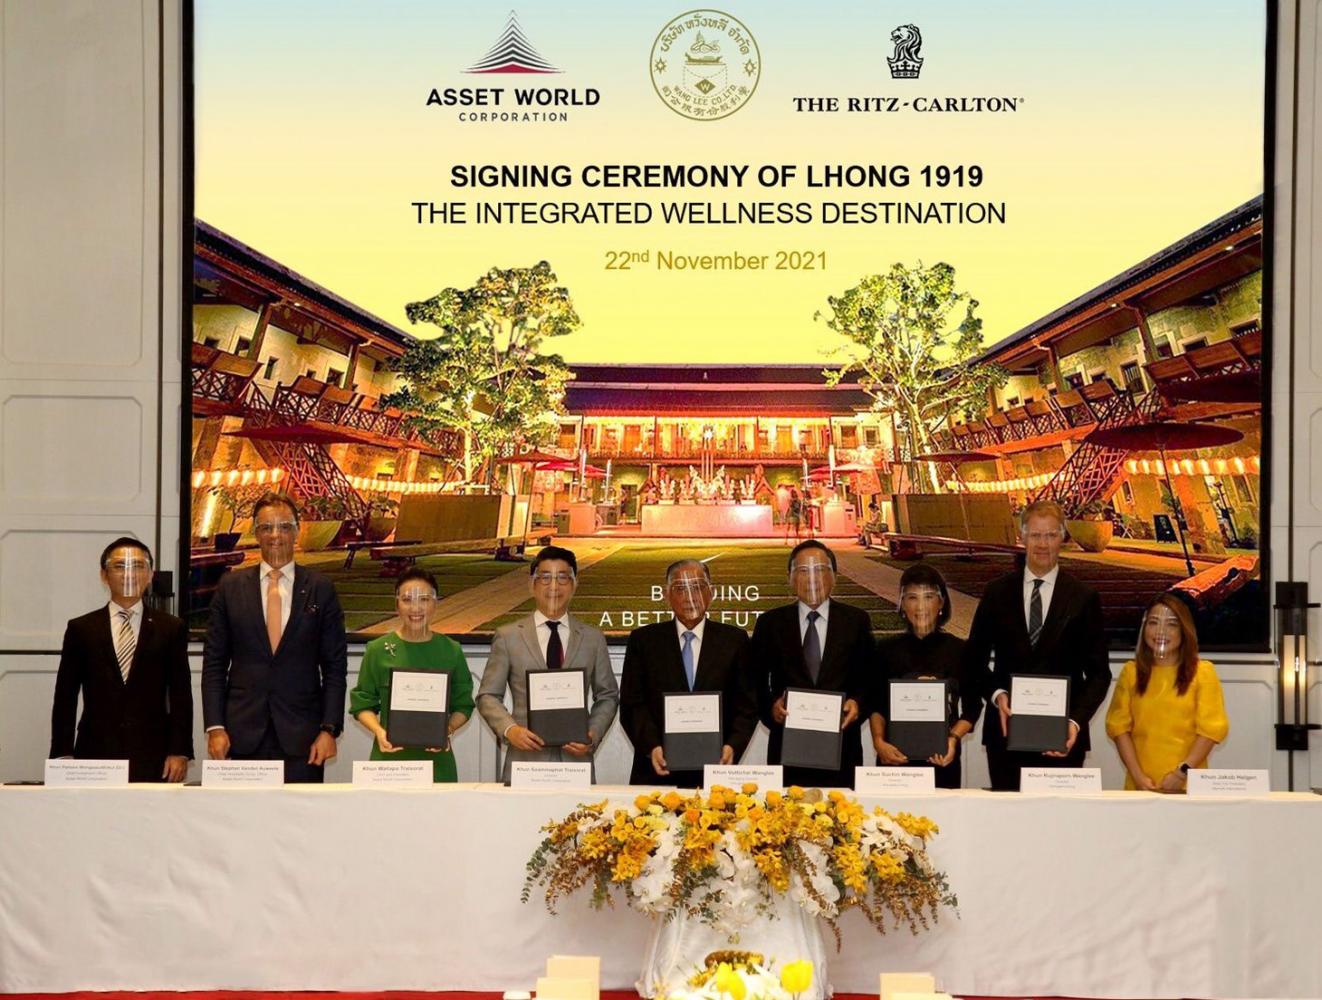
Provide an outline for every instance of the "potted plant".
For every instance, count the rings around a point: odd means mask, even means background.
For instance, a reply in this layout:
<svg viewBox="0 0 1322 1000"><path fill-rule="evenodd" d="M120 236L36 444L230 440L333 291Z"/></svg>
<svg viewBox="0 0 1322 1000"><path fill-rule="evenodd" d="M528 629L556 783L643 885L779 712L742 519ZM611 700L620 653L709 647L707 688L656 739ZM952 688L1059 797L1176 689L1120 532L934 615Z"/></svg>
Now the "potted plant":
<svg viewBox="0 0 1322 1000"><path fill-rule="evenodd" d="M344 512L343 503L336 498L327 496L303 497L300 502L301 513L298 545L304 551L319 551L328 548L343 526Z"/></svg>
<svg viewBox="0 0 1322 1000"><path fill-rule="evenodd" d="M374 493L368 496L368 516L366 534L366 540L374 542L384 541L395 530L399 503L380 493Z"/></svg>
<svg viewBox="0 0 1322 1000"><path fill-rule="evenodd" d="M216 504L229 514L229 523L226 531L216 531L213 535L213 544L215 552L229 552L235 549L242 535L242 531L238 529L239 516L250 505L246 490L224 486L214 486L207 491L216 498Z"/></svg>
<svg viewBox="0 0 1322 1000"><path fill-rule="evenodd" d="M1070 537L1087 552L1103 552L1112 540L1114 530L1109 510L1105 503L1094 499L1077 510L1074 517L1067 520L1066 525Z"/></svg>

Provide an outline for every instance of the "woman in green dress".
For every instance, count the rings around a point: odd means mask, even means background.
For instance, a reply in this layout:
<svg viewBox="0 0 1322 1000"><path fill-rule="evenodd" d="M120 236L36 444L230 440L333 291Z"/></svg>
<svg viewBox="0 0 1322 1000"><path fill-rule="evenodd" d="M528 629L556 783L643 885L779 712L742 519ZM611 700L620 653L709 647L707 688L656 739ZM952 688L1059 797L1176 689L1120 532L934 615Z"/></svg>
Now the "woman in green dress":
<svg viewBox="0 0 1322 1000"><path fill-rule="evenodd" d="M401 626L397 631L374 639L366 645L357 683L350 694L350 711L375 737L371 760L432 760L434 782L457 782L456 761L448 743L444 748L410 749L395 746L388 740L389 708L386 702L392 670L398 669L417 671L444 671L450 673L450 710L448 731L451 735L466 723L474 708L472 680L462 649L453 639L429 631L438 595L436 581L431 573L415 566L401 574L395 584L396 606Z"/></svg>

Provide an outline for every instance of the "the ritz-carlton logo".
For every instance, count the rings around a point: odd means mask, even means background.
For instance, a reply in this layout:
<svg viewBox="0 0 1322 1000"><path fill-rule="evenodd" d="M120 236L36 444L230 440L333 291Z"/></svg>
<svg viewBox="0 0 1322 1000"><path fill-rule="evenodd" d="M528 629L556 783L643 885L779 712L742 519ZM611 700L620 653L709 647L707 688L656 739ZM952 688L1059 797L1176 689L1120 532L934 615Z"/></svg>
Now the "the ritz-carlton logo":
<svg viewBox="0 0 1322 1000"><path fill-rule="evenodd" d="M842 96L836 95L804 94L789 98L796 113L915 113L922 114L1013 113L1020 110L1026 100L1021 96L1005 96L993 94L954 95L916 91L918 86L907 81L918 81L925 61L920 54L923 44L922 32L916 24L903 24L893 28L888 35L894 51L886 60L891 81L906 81L891 84L891 93L861 93Z"/></svg>
<svg viewBox="0 0 1322 1000"><path fill-rule="evenodd" d="M456 120L466 123L559 123L569 121L569 109L591 107L600 103L600 91L595 88L474 86L432 87L425 102L425 106L456 110ZM485 55L462 72L480 75L546 75L564 72L541 54L525 34L515 11L510 11L503 30Z"/></svg>

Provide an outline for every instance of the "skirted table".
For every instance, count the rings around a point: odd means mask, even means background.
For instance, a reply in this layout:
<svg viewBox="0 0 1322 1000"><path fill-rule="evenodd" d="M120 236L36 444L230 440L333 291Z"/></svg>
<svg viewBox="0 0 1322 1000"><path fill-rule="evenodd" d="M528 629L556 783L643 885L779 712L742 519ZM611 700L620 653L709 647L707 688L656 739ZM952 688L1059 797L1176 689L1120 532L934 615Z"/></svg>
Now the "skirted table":
<svg viewBox="0 0 1322 1000"><path fill-rule="evenodd" d="M627 990L639 979L653 924L630 910L592 911L584 892L550 915L539 898L520 903L524 866L546 821L563 817L580 801L632 801L635 789L527 792L483 784L414 790L370 790L345 787L230 790L153 786L110 789L0 788L0 992L103 990L528 990L551 953L602 955L602 987ZM1317 911L1322 902L1322 797L1280 794L1258 799L1192 799L1120 792L1067 796L962 791L862 800L932 817L942 830L928 846L934 863L948 874L960 908L917 937L905 929L879 936L857 913L846 916L840 953L826 934L830 981L838 991L875 993L880 971L931 971L946 991L972 994L1114 997L1322 997L1322 963L1317 960ZM743 945L757 951L756 932Z"/></svg>

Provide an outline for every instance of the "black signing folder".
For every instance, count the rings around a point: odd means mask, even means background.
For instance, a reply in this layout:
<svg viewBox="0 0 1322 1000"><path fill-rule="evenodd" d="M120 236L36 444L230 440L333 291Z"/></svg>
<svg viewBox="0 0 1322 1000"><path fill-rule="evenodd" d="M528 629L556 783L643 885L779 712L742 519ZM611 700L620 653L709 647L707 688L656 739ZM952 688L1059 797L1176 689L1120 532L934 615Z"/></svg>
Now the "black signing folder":
<svg viewBox="0 0 1322 1000"><path fill-rule="evenodd" d="M544 669L527 671L528 699L528 728L541 739L546 747L557 747L572 743L588 744L588 718L585 687L585 671L580 669Z"/></svg>
<svg viewBox="0 0 1322 1000"><path fill-rule="evenodd" d="M1008 725L1007 750L1028 752L1065 751L1069 732L1068 712L1069 696L1069 678L1065 676L1047 675L1012 675L1010 697L1011 714Z"/></svg>
<svg viewBox="0 0 1322 1000"><path fill-rule="evenodd" d="M787 718L784 725L781 761L782 765L837 771L841 766L842 740L840 724L845 696L843 692L823 691L791 688L786 691Z"/></svg>
<svg viewBox="0 0 1322 1000"><path fill-rule="evenodd" d="M934 755L944 756L948 750L949 723L948 716L949 694L947 680L893 680L889 682L890 698L890 716L886 722L886 740L894 745L911 761L925 761Z"/></svg>
<svg viewBox="0 0 1322 1000"><path fill-rule="evenodd" d="M423 671L393 670L390 677L387 703L389 707L387 738L394 746L410 749L445 748L449 740L448 725L450 706L450 674L444 671Z"/></svg>
<svg viewBox="0 0 1322 1000"><path fill-rule="evenodd" d="M720 764L723 747L722 714L722 694L718 692L669 692L664 694L664 724L663 751L668 769L673 772L679 770L701 770L706 764Z"/></svg>

